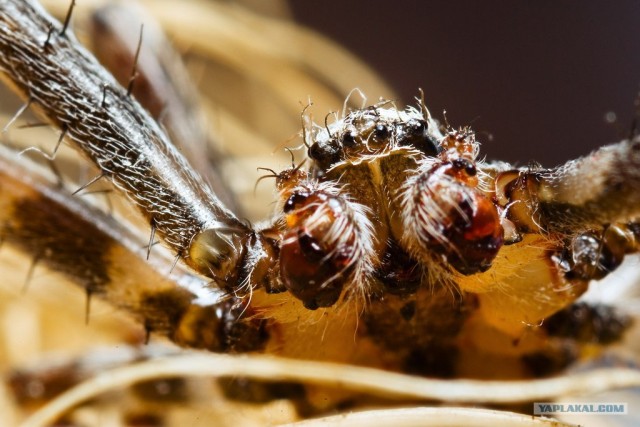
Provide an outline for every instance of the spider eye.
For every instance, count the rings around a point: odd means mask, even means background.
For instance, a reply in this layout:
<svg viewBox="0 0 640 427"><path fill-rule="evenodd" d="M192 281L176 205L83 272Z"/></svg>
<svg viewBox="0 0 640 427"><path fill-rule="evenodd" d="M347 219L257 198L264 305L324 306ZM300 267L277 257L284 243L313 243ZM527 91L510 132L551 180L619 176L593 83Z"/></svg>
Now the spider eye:
<svg viewBox="0 0 640 427"><path fill-rule="evenodd" d="M346 131L346 132L342 134L341 138L341 142L344 147L350 148L355 146L356 145L356 141L355 136L353 131L349 130Z"/></svg>
<svg viewBox="0 0 640 427"><path fill-rule="evenodd" d="M325 155L324 151L316 141L308 150L308 156L313 159L318 161Z"/></svg>
<svg viewBox="0 0 640 427"><path fill-rule="evenodd" d="M428 128L428 124L426 121L422 120L411 120L408 125L409 125L409 129L412 134L417 135L422 135L426 132Z"/></svg>
<svg viewBox="0 0 640 427"><path fill-rule="evenodd" d="M438 143L428 132L428 123L424 120L412 119L405 124L400 125L399 131L398 144L400 146L408 146L416 148L428 156L435 157L440 151Z"/></svg>
<svg viewBox="0 0 640 427"><path fill-rule="evenodd" d="M378 141L380 142L388 139L390 135L390 131L387 125L383 124L377 124L373 132L373 138Z"/></svg>
<svg viewBox="0 0 640 427"><path fill-rule="evenodd" d="M316 142L308 149L308 156L316 162L321 169L328 169L334 164L340 161L340 155L341 151L339 145L333 138L328 141Z"/></svg>

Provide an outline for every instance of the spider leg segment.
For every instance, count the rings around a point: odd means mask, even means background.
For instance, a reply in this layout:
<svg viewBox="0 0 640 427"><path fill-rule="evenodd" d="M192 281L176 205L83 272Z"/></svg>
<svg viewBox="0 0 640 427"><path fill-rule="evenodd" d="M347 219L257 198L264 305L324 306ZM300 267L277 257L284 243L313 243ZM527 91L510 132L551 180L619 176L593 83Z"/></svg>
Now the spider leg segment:
<svg viewBox="0 0 640 427"><path fill-rule="evenodd" d="M493 196L505 221L518 236L500 251L492 269L485 273L469 279L461 278L458 283L464 291L479 292L480 310L489 323L502 330L514 334L519 328L516 323L523 320L533 325L564 309L587 290L590 281L602 279L621 264L626 254L639 252L640 248L637 219L640 209L638 194L640 170L639 141L622 142L604 147L588 156L568 163L555 169L530 169L491 171L490 187L494 186Z"/></svg>
<svg viewBox="0 0 640 427"><path fill-rule="evenodd" d="M638 190L640 186L640 140L636 139L622 142L604 147L583 158L569 162L554 169L508 171L500 173L496 178L496 197L504 209L504 214L521 233L538 233L553 236L561 242L563 248L554 254L553 258L568 280L583 281L602 278L619 266L627 254L640 251L640 199Z"/></svg>
<svg viewBox="0 0 640 427"><path fill-rule="evenodd" d="M58 127L66 129L68 139L97 165L133 202L156 229L165 242L195 270L231 287L242 281L236 274L244 261L257 259L247 255L247 248L259 250L264 240L252 239L253 232L234 216L188 166L184 158L170 142L156 123L97 62L93 57L80 46L68 29L63 37L49 31L51 25L58 30L60 26L36 2L6 0L0 15L0 67L2 78L33 104L37 111ZM109 87L108 102L102 102L104 86ZM45 50L41 42L47 39L48 44Z"/></svg>
<svg viewBox="0 0 640 427"><path fill-rule="evenodd" d="M90 26L93 47L98 59L113 75L123 87L127 85L137 52L137 40L139 36L140 26L144 24L144 40L135 65L136 71L135 83L132 93L140 103L166 130L170 138L195 170L212 188L217 197L234 212L238 213L239 207L220 174L220 161L222 154L216 151L211 139L202 109L198 102L198 97L179 55L172 47L161 29L141 8L130 5L110 4L95 11L92 15Z"/></svg>
<svg viewBox="0 0 640 427"><path fill-rule="evenodd" d="M44 178L36 167L3 147L0 147L0 220L3 225L0 233L4 238L5 242L38 259L39 264L59 272L85 290L88 295L100 297L132 314L146 329L166 336L179 345L218 351L245 351L260 348L264 343L263 322L239 319L241 313L248 313L241 300L208 287L205 280L178 270L168 278L163 270L169 262L158 264L147 260L138 240L120 223Z"/></svg>
<svg viewBox="0 0 640 427"><path fill-rule="evenodd" d="M588 156L567 163L554 169L526 170L505 172L497 178L498 195L501 204L512 203L507 216L518 224L520 228L534 231L542 229L549 231L574 232L597 228L607 224L637 220L640 214L640 138L600 148Z"/></svg>

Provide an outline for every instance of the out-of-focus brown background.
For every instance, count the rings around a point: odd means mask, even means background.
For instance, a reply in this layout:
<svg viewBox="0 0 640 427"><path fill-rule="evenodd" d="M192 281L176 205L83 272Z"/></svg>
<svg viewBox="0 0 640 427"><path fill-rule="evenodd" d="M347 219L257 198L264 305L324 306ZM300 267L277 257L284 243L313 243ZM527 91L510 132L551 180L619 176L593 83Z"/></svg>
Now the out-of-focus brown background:
<svg viewBox="0 0 640 427"><path fill-rule="evenodd" d="M471 124L479 132L485 131L494 137L490 141L486 133L480 136L486 156L525 164L536 159L548 167L583 154L596 147L617 140L628 133L634 109L633 102L640 85L640 2L631 0L603 1L473 1L401 1L375 0L352 2L337 0L325 0L321 2L294 1L290 3L297 21L317 29L357 54L381 73L398 92L403 102L411 102L419 87L424 88L430 110L438 117L445 108L451 125ZM617 124L607 124L604 117L610 111L617 115ZM374 101L380 94L367 94Z"/></svg>

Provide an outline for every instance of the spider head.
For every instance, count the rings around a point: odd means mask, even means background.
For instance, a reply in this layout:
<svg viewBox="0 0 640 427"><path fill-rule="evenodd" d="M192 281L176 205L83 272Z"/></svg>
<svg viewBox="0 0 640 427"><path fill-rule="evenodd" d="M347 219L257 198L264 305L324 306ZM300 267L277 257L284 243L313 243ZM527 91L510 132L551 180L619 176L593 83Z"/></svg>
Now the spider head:
<svg viewBox="0 0 640 427"><path fill-rule="evenodd" d="M438 142L441 138L437 123L433 119L424 117L412 108L404 111L374 107L364 109L352 111L342 119L327 125L323 128L317 127L313 140L308 150L309 157L313 160L315 168L319 171L327 171L341 164L358 164L364 162L370 162L399 150L406 152L411 152L418 156L437 157L443 150Z"/></svg>

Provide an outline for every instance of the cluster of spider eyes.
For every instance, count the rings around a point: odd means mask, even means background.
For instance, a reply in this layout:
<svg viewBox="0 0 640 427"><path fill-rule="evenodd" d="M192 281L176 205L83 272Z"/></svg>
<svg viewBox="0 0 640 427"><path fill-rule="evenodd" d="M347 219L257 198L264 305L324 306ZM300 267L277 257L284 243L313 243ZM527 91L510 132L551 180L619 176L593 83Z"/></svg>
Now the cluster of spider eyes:
<svg viewBox="0 0 640 427"><path fill-rule="evenodd" d="M407 121L400 121L391 123L381 120L376 120L372 125L356 123L348 124L336 135L331 135L330 131L327 131L330 137L327 141L314 143L309 149L309 157L322 166L327 166L343 161L346 157L371 154L377 154L389 148L411 148L419 151L426 156L435 157L442 151L438 142L434 136L429 133L429 125L426 120L413 118Z"/></svg>

